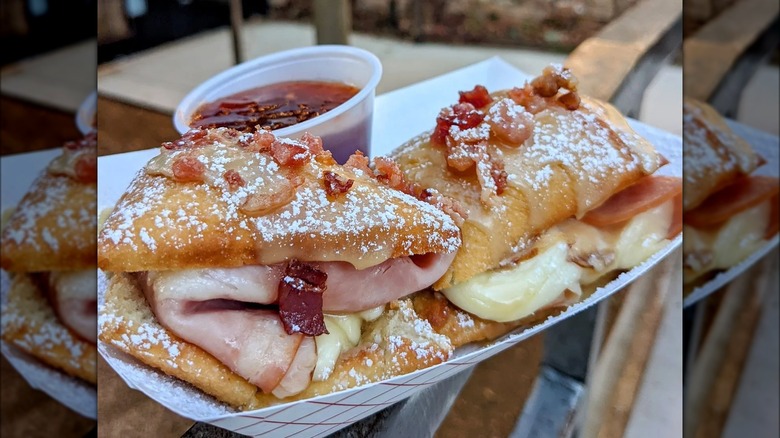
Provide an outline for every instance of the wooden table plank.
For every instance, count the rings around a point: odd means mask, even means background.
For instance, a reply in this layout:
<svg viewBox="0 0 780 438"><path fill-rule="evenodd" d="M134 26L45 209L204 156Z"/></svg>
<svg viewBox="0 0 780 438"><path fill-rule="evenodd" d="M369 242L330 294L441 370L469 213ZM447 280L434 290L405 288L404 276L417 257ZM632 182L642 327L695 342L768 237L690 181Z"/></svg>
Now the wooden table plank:
<svg viewBox="0 0 780 438"><path fill-rule="evenodd" d="M650 81L660 68L663 58L670 55L674 47L665 47L666 44L677 45L681 39L681 5L679 0L642 0L603 28L597 35L583 42L568 57L565 64L578 78L581 89L587 94L605 101L611 101L623 111L633 115L638 109L642 94ZM624 102L619 95L628 88L633 88L631 95ZM651 62L640 68L643 58L652 57ZM635 77L641 79L637 85L631 85ZM652 49L659 45L665 45L659 50ZM650 75L644 72L650 69ZM660 54L662 59L656 59Z"/></svg>
<svg viewBox="0 0 780 438"><path fill-rule="evenodd" d="M774 0L740 0L704 26L693 36L686 38L683 44L684 88L686 95L704 101L709 101L731 69L752 44L777 20L780 5Z"/></svg>
<svg viewBox="0 0 780 438"><path fill-rule="evenodd" d="M95 68L97 64L96 40L88 40L59 50L24 60L5 67L0 72L0 91L5 95L46 107L75 113L82 102L96 87Z"/></svg>

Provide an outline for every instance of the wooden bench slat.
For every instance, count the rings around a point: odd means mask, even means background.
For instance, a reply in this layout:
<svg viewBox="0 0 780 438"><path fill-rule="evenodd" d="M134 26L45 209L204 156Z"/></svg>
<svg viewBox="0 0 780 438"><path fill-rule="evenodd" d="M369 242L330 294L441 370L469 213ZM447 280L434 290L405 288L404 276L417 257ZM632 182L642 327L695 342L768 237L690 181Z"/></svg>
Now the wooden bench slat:
<svg viewBox="0 0 780 438"><path fill-rule="evenodd" d="M737 2L699 30L696 34L686 39L683 44L684 88L686 95L704 101L709 101L713 94L732 68L748 49L777 19L780 6L775 0L742 0Z"/></svg>
<svg viewBox="0 0 780 438"><path fill-rule="evenodd" d="M583 93L605 101L612 101L636 72L641 60L652 52L652 48L666 37L676 39L678 45L681 38L681 26L682 8L679 0L643 0L627 10L615 20L608 24L595 36L583 42L569 56L565 64L578 78ZM654 71L640 87L642 93L652 77L660 67L660 61L653 64ZM673 30L676 25L680 25L680 33ZM672 50L665 50L664 56L670 55Z"/></svg>

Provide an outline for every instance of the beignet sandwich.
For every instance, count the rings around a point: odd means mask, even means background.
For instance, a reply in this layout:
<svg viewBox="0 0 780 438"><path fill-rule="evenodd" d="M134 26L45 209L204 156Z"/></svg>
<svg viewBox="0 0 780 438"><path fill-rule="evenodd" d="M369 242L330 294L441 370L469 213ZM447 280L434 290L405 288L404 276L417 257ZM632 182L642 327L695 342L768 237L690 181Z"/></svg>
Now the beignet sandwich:
<svg viewBox="0 0 780 438"><path fill-rule="evenodd" d="M237 409L252 409L299 398L305 398L403 374L447 360L453 346L416 315L410 305L396 299L430 286L446 272L460 244L460 232L450 215L429 202L424 202L388 186L389 176L380 170L389 160L379 158L376 170L369 168L368 158L355 153L344 166L337 164L318 138L307 134L300 141L277 138L266 130L248 134L226 128L192 130L178 140L167 144L136 176L100 229L98 241L98 267L111 274L100 316L100 339L153 367L185 381Z"/></svg>
<svg viewBox="0 0 780 438"><path fill-rule="evenodd" d="M686 292L706 281L719 271L735 266L764 245L778 233L778 194L780 186L777 178L752 174L764 161L745 141L734 133L720 114L709 105L692 99L685 99L683 108L684 168L684 261L683 280Z"/></svg>
<svg viewBox="0 0 780 438"><path fill-rule="evenodd" d="M411 140L392 154L406 179L455 200L467 218L460 226L463 243L449 269L430 291L414 297L415 309L430 322L435 330L450 337L455 345L493 338L522 323L539 319L584 297L582 291L603 283L616 273L635 267L669 243L681 230L681 178L651 175L667 161L645 140L636 134L614 107L579 95L571 72L559 66L551 66L523 87L490 93L482 85L461 94L458 103L439 112L434 130Z"/></svg>
<svg viewBox="0 0 780 438"><path fill-rule="evenodd" d="M0 265L10 276L10 287L2 311L2 337L6 342L51 366L91 383L96 384L97 291L96 280L96 241L97 225L96 202L96 164L97 156L96 135L92 133L77 141L65 143L61 152L35 180L27 193L15 208L2 232L2 250L0 254Z"/></svg>

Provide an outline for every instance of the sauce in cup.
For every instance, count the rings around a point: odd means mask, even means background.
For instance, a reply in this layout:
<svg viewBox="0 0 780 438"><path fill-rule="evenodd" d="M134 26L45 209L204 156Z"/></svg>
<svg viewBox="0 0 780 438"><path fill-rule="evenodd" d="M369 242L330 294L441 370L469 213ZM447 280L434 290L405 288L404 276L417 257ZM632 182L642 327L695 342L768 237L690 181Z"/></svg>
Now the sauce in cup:
<svg viewBox="0 0 780 438"><path fill-rule="evenodd" d="M360 90L353 86L337 82L311 81L294 81L276 83L239 92L202 105L196 110L190 121L190 128L205 128L228 127L244 132L254 132L257 127L271 131L291 126L311 119L332 110L356 95ZM323 136L324 147L331 150L338 162L343 160L364 142L362 138L350 138L360 133L343 132L339 135ZM346 155L342 157L342 147Z"/></svg>

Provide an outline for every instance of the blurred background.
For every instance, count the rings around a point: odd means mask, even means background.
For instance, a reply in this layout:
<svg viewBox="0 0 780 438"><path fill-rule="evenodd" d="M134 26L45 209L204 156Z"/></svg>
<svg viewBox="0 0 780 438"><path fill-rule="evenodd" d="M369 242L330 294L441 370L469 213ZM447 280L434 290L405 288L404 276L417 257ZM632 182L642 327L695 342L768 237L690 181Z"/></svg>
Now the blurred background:
<svg viewBox="0 0 780 438"><path fill-rule="evenodd" d="M49 1L45 0L0 0L0 151L0 159L2 163L2 209L4 222L33 182L65 142L79 139L83 135L76 123L77 111L96 87L97 47L96 0ZM89 398L71 397L75 379L61 375L3 342L3 356L0 360L0 435L4 437L43 436L83 437L96 432L96 421L78 413L77 404L94 413L95 391L91 386L92 407ZM7 274L3 272L3 310L8 289ZM52 394L66 400L69 407L57 400Z"/></svg>

